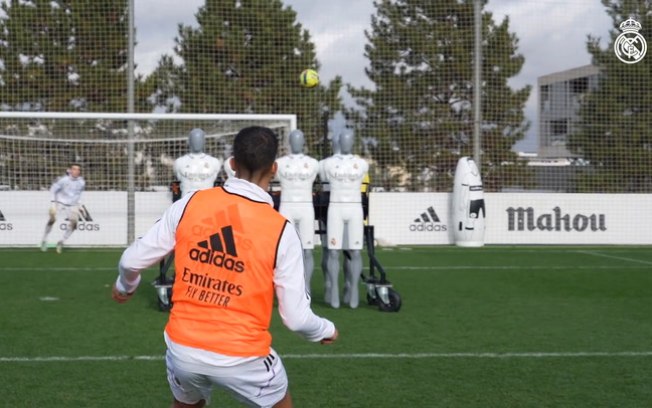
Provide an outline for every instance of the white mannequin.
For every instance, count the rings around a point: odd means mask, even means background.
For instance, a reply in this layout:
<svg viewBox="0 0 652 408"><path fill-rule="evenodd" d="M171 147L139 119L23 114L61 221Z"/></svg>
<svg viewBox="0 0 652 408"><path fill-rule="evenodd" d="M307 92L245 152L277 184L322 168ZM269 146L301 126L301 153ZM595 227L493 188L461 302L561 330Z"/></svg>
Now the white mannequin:
<svg viewBox="0 0 652 408"><path fill-rule="evenodd" d="M202 129L196 128L190 131L188 138L188 143L189 153L176 159L174 165L174 171L175 175L180 182L181 195L183 196L198 190L212 188L222 165L222 161L219 159L204 153L205 141L205 134Z"/></svg>
<svg viewBox="0 0 652 408"><path fill-rule="evenodd" d="M294 130L289 135L289 141L291 153L277 159L278 170L277 177L280 181L281 187L280 205L279 212L295 225L303 246L304 269L306 288L310 291L310 284L314 267L313 249L314 245L314 221L315 217L312 194L314 181L318 173L319 167L317 160L302 153L305 143L304 134L299 130Z"/></svg>
<svg viewBox="0 0 652 408"><path fill-rule="evenodd" d="M361 200L361 188L364 177L368 170L368 163L352 153L354 138L353 132L347 129L340 134L339 145L341 152L324 161L323 166L323 173L330 185L330 196L327 225L327 239L328 251L327 262L329 287L330 287L328 303L334 308L338 308L340 304L338 288L339 258L341 249L347 249L350 256L350 269L344 272L346 280L344 298L351 308L357 308L359 301L358 283L362 269L362 261L360 251L363 247L364 235L363 210ZM348 246L344 241L345 235L348 239Z"/></svg>

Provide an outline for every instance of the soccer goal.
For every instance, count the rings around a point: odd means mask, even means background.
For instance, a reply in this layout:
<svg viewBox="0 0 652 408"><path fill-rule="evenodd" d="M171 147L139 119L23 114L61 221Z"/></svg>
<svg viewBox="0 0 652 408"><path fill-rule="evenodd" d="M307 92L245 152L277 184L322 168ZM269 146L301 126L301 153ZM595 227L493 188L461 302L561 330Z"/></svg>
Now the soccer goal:
<svg viewBox="0 0 652 408"><path fill-rule="evenodd" d="M58 177L63 176L70 163L80 163L87 186L81 200L83 205L77 230L68 241L70 246L124 246L147 229L171 203L170 182L174 179L173 168L174 160L188 152L188 132L194 128L202 128L206 135L205 152L222 159L229 157L234 136L243 127L257 125L269 127L280 136L282 149L287 145L287 134L296 127L296 115L226 114L148 114L102 113L0 112L0 246L34 246L38 244L47 220L47 212L50 202L49 188ZM52 240L68 226L66 221L62 219L57 221Z"/></svg>

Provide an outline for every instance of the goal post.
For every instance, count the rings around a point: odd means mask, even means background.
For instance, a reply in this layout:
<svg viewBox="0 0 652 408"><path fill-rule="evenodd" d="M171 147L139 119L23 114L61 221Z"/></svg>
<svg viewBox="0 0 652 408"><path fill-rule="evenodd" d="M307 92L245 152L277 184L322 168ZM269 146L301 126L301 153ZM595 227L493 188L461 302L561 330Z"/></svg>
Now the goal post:
<svg viewBox="0 0 652 408"><path fill-rule="evenodd" d="M84 205L78 224L80 228L66 241L71 246L125 246L147 229L171 203L169 186L174 177L173 170L174 160L188 152L188 132L194 128L202 128L206 135L205 152L223 159L229 155L234 136L244 127L256 125L270 127L279 135L282 150L287 149L287 136L296 126L296 115L254 114L164 114L25 112L5 112L0 113L0 246L33 246L39 243L45 227L50 199L48 190L55 179L63 175L72 162L81 164L86 182L86 188L81 201ZM60 218L49 238L56 242L57 236L68 226Z"/></svg>

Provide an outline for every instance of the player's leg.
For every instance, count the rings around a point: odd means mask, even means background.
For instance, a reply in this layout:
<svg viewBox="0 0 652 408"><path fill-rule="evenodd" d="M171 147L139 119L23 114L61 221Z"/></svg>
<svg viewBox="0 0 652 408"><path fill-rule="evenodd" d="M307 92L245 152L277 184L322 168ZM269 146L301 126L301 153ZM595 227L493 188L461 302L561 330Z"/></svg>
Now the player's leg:
<svg viewBox="0 0 652 408"><path fill-rule="evenodd" d="M63 248L64 243L72 234L77 228L79 217L79 208L76 206L67 206L66 208L68 223L66 230L64 232L62 239L58 241L56 251L57 249L57 253L61 253Z"/></svg>
<svg viewBox="0 0 652 408"><path fill-rule="evenodd" d="M290 394L289 391L288 391L283 398L283 399L274 405L274 408L292 408L293 406L292 399Z"/></svg>
<svg viewBox="0 0 652 408"><path fill-rule="evenodd" d="M339 308L340 303L339 296L339 286L338 281L340 265L339 258L342 247L342 241L344 225L344 219L343 214L339 205L331 204L328 211L327 224L328 250L327 255L328 259L327 264L328 279L330 286L330 298L326 300L333 308Z"/></svg>
<svg viewBox="0 0 652 408"><path fill-rule="evenodd" d="M292 402L288 387L288 381L287 374L281 359L272 348L268 356L254 359L234 366L216 368L215 375L208 376L213 384L229 391L238 400L249 406L292 408Z"/></svg>
<svg viewBox="0 0 652 408"><path fill-rule="evenodd" d="M173 403L171 407L174 408L203 408L205 405L205 401L201 399L198 403L194 404L186 404L174 399Z"/></svg>
<svg viewBox="0 0 652 408"><path fill-rule="evenodd" d="M48 211L48 220L45 229L43 237L41 243L41 249L43 252L47 251L47 238L53 227L56 221L57 207L57 203L52 202L50 207Z"/></svg>
<svg viewBox="0 0 652 408"><path fill-rule="evenodd" d="M210 380L207 376L193 372L190 367L174 357L169 350L166 353L166 361L167 377L170 388L174 398L172 408L203 407L210 398L212 384Z"/></svg>

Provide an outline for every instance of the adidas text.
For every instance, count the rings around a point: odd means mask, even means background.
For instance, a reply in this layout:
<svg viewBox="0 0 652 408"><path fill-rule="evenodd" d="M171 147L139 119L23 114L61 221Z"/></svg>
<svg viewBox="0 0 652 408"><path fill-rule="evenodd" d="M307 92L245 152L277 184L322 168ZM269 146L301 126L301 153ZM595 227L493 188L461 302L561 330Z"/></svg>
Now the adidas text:
<svg viewBox="0 0 652 408"><path fill-rule="evenodd" d="M198 249L194 248L189 251L190 259L203 263L209 264L229 270L241 273L244 272L244 264L242 261L238 261L232 258L228 257L223 253L218 253L210 249L208 249L201 251Z"/></svg>
<svg viewBox="0 0 652 408"><path fill-rule="evenodd" d="M447 225L442 224L424 223L419 224L410 224L409 229L413 232L434 232L447 231Z"/></svg>

